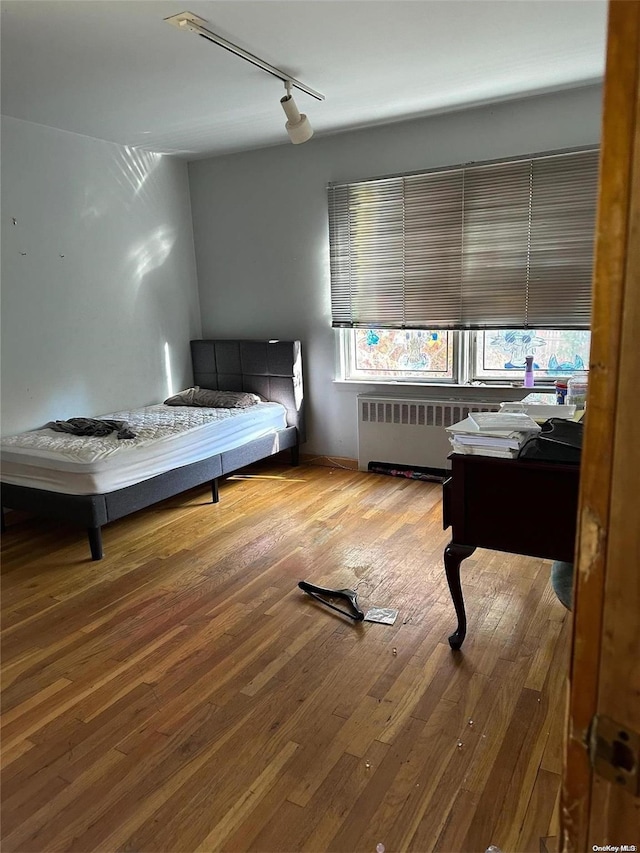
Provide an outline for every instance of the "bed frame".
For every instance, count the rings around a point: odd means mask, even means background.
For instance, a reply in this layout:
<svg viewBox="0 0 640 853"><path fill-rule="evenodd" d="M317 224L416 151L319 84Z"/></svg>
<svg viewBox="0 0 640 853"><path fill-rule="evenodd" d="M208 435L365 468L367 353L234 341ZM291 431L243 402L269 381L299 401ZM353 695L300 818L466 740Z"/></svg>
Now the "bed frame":
<svg viewBox="0 0 640 853"><path fill-rule="evenodd" d="M298 464L299 445L305 441L301 346L299 341L254 341L217 339L190 341L195 386L216 390L241 390L259 394L267 400L281 403L287 409L287 427L272 434L251 441L235 449L214 455L201 461L176 468L136 484L109 493L88 495L67 494L2 483L2 507L22 510L79 524L87 529L92 559L100 560L103 555L101 527L107 523L207 482L211 482L213 503L218 502L218 478L286 449L290 449L292 465ZM2 530L6 526L2 512Z"/></svg>

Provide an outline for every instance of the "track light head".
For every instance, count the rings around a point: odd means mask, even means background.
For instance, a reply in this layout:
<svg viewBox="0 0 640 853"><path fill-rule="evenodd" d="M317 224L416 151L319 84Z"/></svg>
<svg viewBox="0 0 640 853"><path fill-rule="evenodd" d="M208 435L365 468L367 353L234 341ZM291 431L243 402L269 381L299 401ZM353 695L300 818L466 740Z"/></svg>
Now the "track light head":
<svg viewBox="0 0 640 853"><path fill-rule="evenodd" d="M280 101L288 120L285 125L287 131L291 141L294 144L300 144L309 140L313 135L313 130L306 115L300 113L294 99L290 93L291 85L290 81L285 81L285 86L287 93Z"/></svg>
<svg viewBox="0 0 640 853"><path fill-rule="evenodd" d="M207 21L190 12L182 12L164 19L166 22L180 29L193 32L209 42L222 47L238 57L247 61L284 82L287 94L280 100L288 119L285 126L292 143L299 144L308 141L314 134L306 115L300 113L291 94L291 87L293 86L320 101L324 100L324 95L316 91L300 81L291 77L286 73L212 31L206 26Z"/></svg>

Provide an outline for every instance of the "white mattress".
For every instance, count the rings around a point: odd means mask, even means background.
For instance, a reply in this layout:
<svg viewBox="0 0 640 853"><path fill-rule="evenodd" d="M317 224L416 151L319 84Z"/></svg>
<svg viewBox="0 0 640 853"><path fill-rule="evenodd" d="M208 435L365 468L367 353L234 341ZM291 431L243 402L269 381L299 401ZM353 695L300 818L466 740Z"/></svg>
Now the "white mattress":
<svg viewBox="0 0 640 853"><path fill-rule="evenodd" d="M286 427L286 409L278 403L267 402L246 408L229 409L156 405L130 411L114 412L99 417L126 421L137 435L133 440L118 440L116 433L101 437L83 437L42 429L3 438L0 444L1 476L3 482L69 494L94 494L111 492L166 472L232 449Z"/></svg>

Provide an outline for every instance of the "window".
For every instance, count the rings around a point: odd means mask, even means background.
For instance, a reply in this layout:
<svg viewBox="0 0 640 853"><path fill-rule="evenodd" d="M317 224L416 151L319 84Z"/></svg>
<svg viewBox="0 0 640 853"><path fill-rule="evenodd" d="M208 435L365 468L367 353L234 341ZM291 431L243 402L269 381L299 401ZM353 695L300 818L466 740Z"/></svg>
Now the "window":
<svg viewBox="0 0 640 853"><path fill-rule="evenodd" d="M404 331L379 329L356 329L348 333L347 342L346 362L350 379L368 381L406 381L425 382L446 380L451 382L455 381L454 346L455 332L423 330Z"/></svg>
<svg viewBox="0 0 640 853"><path fill-rule="evenodd" d="M548 377L569 374L587 364L597 184L598 151L585 150L436 170L426 173L329 186L329 207L332 325L349 331L343 333L343 360L346 378L454 382L481 380L511 380L524 355L533 355L539 371Z"/></svg>
<svg viewBox="0 0 640 853"><path fill-rule="evenodd" d="M590 332L581 330L527 330L503 330L491 332L478 332L475 338L475 354L473 368L473 378L482 380L491 379L501 379L509 381L521 377L524 370L526 355L532 355L535 374L539 382L552 381L561 376L570 376L578 371L588 370L589 360Z"/></svg>
<svg viewBox="0 0 640 853"><path fill-rule="evenodd" d="M589 360L590 332L581 330L503 330L472 332L425 330L341 329L342 378L351 381L461 384L473 382L521 383L523 377L526 355L533 355L536 385L552 385L557 377L568 377L579 371L588 370Z"/></svg>

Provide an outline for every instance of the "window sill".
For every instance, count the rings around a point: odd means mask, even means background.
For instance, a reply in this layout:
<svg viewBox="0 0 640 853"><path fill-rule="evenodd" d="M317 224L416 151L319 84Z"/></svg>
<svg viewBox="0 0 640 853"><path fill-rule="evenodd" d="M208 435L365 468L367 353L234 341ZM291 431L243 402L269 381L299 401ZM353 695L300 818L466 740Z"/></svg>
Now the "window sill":
<svg viewBox="0 0 640 853"><path fill-rule="evenodd" d="M355 396L362 395L383 398L411 399L477 403L481 401L496 404L504 402L519 402L533 392L552 395L555 402L555 387L538 385L532 389L508 384L485 384L481 385L392 382L381 383L334 379L333 383L338 393L349 393Z"/></svg>
<svg viewBox="0 0 640 853"><path fill-rule="evenodd" d="M531 388L515 383L497 383L489 382L463 383L433 382L414 383L397 380L371 380L333 379L335 385L371 387L375 386L409 388L414 390L426 388L444 390L452 389L477 390L493 389L498 390L507 390L529 393L552 393L556 390L554 384L545 385L539 384Z"/></svg>

